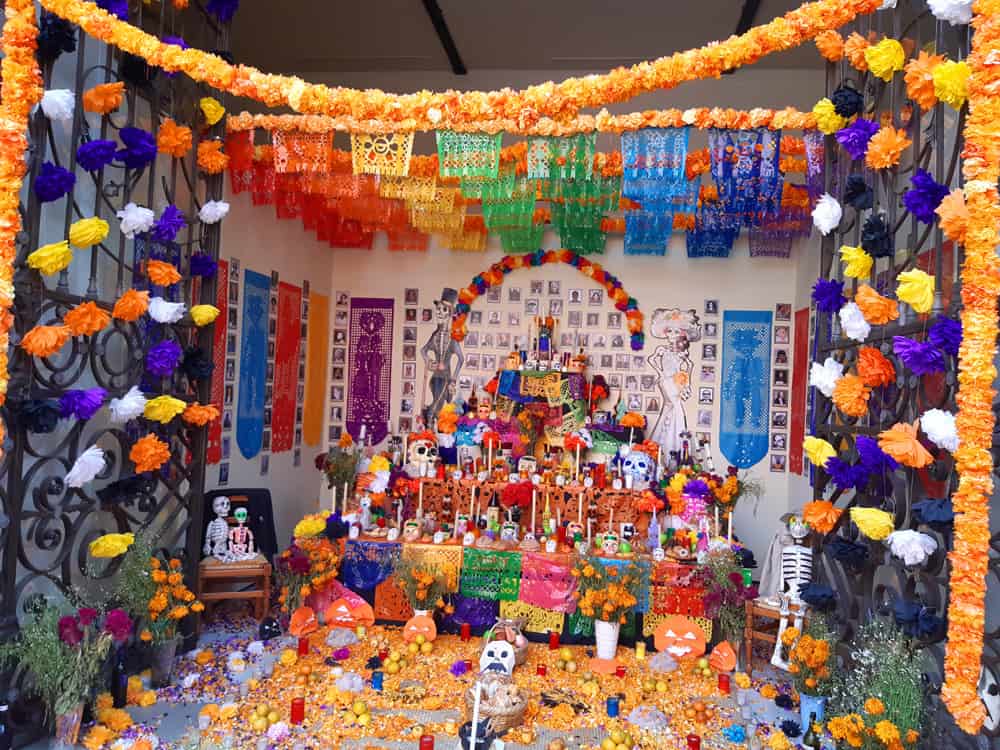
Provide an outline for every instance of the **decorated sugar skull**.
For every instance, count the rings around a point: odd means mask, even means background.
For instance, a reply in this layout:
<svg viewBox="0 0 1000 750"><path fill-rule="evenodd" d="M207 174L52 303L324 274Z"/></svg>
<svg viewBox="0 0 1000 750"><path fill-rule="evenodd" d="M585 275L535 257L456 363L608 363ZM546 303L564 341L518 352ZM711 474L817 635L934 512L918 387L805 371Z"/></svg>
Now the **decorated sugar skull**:
<svg viewBox="0 0 1000 750"><path fill-rule="evenodd" d="M658 562L662 562L665 558L665 553L663 547L655 547L652 551L652 556L654 561Z"/></svg>
<svg viewBox="0 0 1000 750"><path fill-rule="evenodd" d="M645 485L649 483L654 475L655 467L655 461L653 457L643 451L635 450L631 450L622 458L621 467L622 473L626 478L626 482L630 476L634 485Z"/></svg>
<svg viewBox="0 0 1000 750"><path fill-rule="evenodd" d="M802 519L796 516L792 516L788 522L788 530L797 543L801 544L804 539L809 535L810 531L809 525Z"/></svg>
<svg viewBox="0 0 1000 750"><path fill-rule="evenodd" d="M503 640L498 640L487 643L480 657L480 673L497 672L502 674L511 675L514 668L516 659L513 644Z"/></svg>
<svg viewBox="0 0 1000 750"><path fill-rule="evenodd" d="M510 542L516 542L517 538L518 524L509 521L502 524L500 537L503 541Z"/></svg>
<svg viewBox="0 0 1000 750"><path fill-rule="evenodd" d="M234 518L238 524L245 524L248 519L248 510L244 507L239 507L233 512Z"/></svg>
<svg viewBox="0 0 1000 750"><path fill-rule="evenodd" d="M418 467L422 465L431 465L437 460L438 454L436 439L432 433L428 431L412 434L408 443L407 457L408 463Z"/></svg>
<svg viewBox="0 0 1000 750"><path fill-rule="evenodd" d="M479 400L477 405L476 416L482 420L487 420L491 418L492 404L491 398L487 395L483 395Z"/></svg>
<svg viewBox="0 0 1000 750"><path fill-rule="evenodd" d="M578 534L582 537L581 538L585 537L584 528L582 524L578 522L572 521L567 524L567 539L571 542L575 539Z"/></svg>
<svg viewBox="0 0 1000 750"><path fill-rule="evenodd" d="M412 542L416 541L420 538L421 534L420 524L415 519L411 519L404 522L403 531L403 538L405 541Z"/></svg>
<svg viewBox="0 0 1000 750"><path fill-rule="evenodd" d="M456 517L455 534L456 538L462 536L470 527L470 519L467 513L459 513Z"/></svg>
<svg viewBox="0 0 1000 750"><path fill-rule="evenodd" d="M518 461L517 467L520 474L527 477L533 476L537 471L537 459L533 456L523 456Z"/></svg>
<svg viewBox="0 0 1000 750"><path fill-rule="evenodd" d="M609 530L603 535L601 547L603 553L607 555L615 555L619 552L620 541L618 535L614 532Z"/></svg>

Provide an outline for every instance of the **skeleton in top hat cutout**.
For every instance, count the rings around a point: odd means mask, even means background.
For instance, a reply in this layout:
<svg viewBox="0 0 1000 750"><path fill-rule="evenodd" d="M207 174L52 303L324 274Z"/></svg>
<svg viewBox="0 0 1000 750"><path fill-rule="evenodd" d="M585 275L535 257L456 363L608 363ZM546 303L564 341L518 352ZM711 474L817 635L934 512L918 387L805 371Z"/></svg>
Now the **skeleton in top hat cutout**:
<svg viewBox="0 0 1000 750"><path fill-rule="evenodd" d="M426 424L431 425L435 417L444 405L453 399L458 376L463 360L462 350L458 342L451 337L451 326L452 316L457 298L457 290L446 288L442 290L441 299L434 301L436 326L430 337L420 350L425 366L425 386L422 393L423 407L422 412Z"/></svg>

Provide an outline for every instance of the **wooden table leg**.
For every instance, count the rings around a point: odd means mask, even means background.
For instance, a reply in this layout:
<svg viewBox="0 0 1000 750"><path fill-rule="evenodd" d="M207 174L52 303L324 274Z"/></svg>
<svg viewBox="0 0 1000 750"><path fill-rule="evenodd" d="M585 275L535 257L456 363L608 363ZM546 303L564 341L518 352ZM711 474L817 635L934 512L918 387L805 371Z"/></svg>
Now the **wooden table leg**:
<svg viewBox="0 0 1000 750"><path fill-rule="evenodd" d="M753 668L752 662L753 654L753 637L754 631L753 602L746 602L746 614L744 639L745 657L745 666L747 675L751 677Z"/></svg>

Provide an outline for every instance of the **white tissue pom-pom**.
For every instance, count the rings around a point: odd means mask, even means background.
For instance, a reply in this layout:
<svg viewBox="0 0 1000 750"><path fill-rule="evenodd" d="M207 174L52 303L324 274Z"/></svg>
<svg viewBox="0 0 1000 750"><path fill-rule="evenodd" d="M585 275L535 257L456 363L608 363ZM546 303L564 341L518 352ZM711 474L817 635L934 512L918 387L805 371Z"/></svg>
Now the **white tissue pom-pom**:
<svg viewBox="0 0 1000 750"><path fill-rule="evenodd" d="M80 455L65 478L65 482L68 487L78 488L91 481L104 469L106 465L104 451L96 446L91 446Z"/></svg>
<svg viewBox="0 0 1000 750"><path fill-rule="evenodd" d="M828 398L832 397L833 392L837 382L843 375L843 366L830 356L823 363L813 362L811 366L809 378L809 384L816 388Z"/></svg>
<svg viewBox="0 0 1000 750"><path fill-rule="evenodd" d="M121 210L116 213L120 221L120 228L123 234L129 238L133 238L135 234L149 231L155 223L155 215L153 211L149 209L130 202Z"/></svg>
<svg viewBox="0 0 1000 750"><path fill-rule="evenodd" d="M437 439L439 448L452 448L455 444L455 433L437 433Z"/></svg>
<svg viewBox="0 0 1000 750"><path fill-rule="evenodd" d="M109 406L113 422L118 423L124 423L143 415L147 400L138 386L132 386L128 392L120 398L111 399Z"/></svg>
<svg viewBox="0 0 1000 750"><path fill-rule="evenodd" d="M75 103L75 97L73 91L67 89L45 90L40 103L40 107L47 118L56 121L72 121Z"/></svg>
<svg viewBox="0 0 1000 750"><path fill-rule="evenodd" d="M897 0L883 0L883 2L879 9L880 10L884 10L895 9L897 5Z"/></svg>
<svg viewBox="0 0 1000 750"><path fill-rule="evenodd" d="M928 6L933 15L940 20L949 22L952 25L966 25L970 23L972 19L972 10L973 0L928 0Z"/></svg>
<svg viewBox="0 0 1000 750"><path fill-rule="evenodd" d="M950 452L954 452L959 446L955 414L939 409L930 409L923 413L920 419L920 426L929 439L937 446Z"/></svg>
<svg viewBox="0 0 1000 750"><path fill-rule="evenodd" d="M838 226L842 218L843 213L842 208L838 201L828 193L824 193L818 200L812 212L813 222L817 229L824 235L826 235Z"/></svg>
<svg viewBox="0 0 1000 750"><path fill-rule="evenodd" d="M376 494L383 493L387 491L390 475L390 471L375 471L373 481L369 484L368 491Z"/></svg>
<svg viewBox="0 0 1000 750"><path fill-rule="evenodd" d="M202 222L208 224L214 224L225 218L230 209L230 205L224 201L218 201L212 200L205 203L199 211L199 217Z"/></svg>
<svg viewBox="0 0 1000 750"><path fill-rule="evenodd" d="M593 447L593 438L591 432L585 428L581 428L577 433L579 437L584 443L588 449Z"/></svg>
<svg viewBox="0 0 1000 750"><path fill-rule="evenodd" d="M937 543L930 535L910 529L894 531L887 537L886 542L893 555L903 560L905 565L914 566L923 564L929 556L937 550Z"/></svg>
<svg viewBox="0 0 1000 750"><path fill-rule="evenodd" d="M481 444L485 435L489 430L489 426L484 422L478 422L474 428L472 437L474 444L479 445Z"/></svg>
<svg viewBox="0 0 1000 750"><path fill-rule="evenodd" d="M149 315L157 322L162 323L177 323L185 314L185 305L182 303L175 303L167 301L161 297L152 297L149 303L148 310Z"/></svg>
<svg viewBox="0 0 1000 750"><path fill-rule="evenodd" d="M861 342L865 341L871 330L871 326L865 319L860 307L854 302L849 302L842 307L839 312L840 323L845 334L852 339Z"/></svg>

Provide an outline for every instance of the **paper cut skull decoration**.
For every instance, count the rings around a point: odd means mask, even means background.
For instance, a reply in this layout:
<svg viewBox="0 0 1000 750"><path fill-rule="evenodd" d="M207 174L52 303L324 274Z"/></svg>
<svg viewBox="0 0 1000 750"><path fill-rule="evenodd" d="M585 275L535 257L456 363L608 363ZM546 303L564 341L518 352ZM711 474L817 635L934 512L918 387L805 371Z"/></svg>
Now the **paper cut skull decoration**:
<svg viewBox="0 0 1000 750"><path fill-rule="evenodd" d="M502 674L511 675L515 665L515 649L508 641L498 640L489 642L484 649L480 658L480 673L497 672Z"/></svg>
<svg viewBox="0 0 1000 750"><path fill-rule="evenodd" d="M603 553L607 555L617 555L619 551L620 542L617 534L612 531L608 531L603 535L601 548Z"/></svg>
<svg viewBox="0 0 1000 750"><path fill-rule="evenodd" d="M631 450L622 460L621 468L623 475L632 477L635 484L642 485L648 484L654 475L655 463L653 458L645 452L637 450Z"/></svg>

